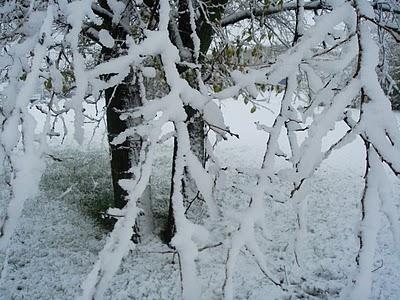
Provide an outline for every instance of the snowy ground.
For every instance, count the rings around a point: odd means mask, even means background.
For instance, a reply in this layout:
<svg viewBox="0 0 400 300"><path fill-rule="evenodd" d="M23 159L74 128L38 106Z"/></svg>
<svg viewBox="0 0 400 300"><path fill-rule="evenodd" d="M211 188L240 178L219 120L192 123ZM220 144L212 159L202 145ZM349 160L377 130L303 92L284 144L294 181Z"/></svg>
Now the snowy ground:
<svg viewBox="0 0 400 300"><path fill-rule="evenodd" d="M0 285L0 299L74 299L79 295L81 283L90 270L105 241L107 229L93 217L108 204L111 194L111 185L106 151L101 147L101 128L98 136L88 149L78 150L70 144L62 149L54 146L54 155L64 160L60 162L49 159L48 169L41 183L41 194L36 198L27 202L21 222L11 244L5 275ZM361 193L364 158L361 142L357 140L329 157L310 183L311 192L307 199L308 205L308 233L304 248L299 257L301 272L294 272L291 262L293 257L289 250L294 236L295 221L291 201L287 201L289 190L284 180L275 187L276 201L267 202L266 220L268 231L265 235L259 234L259 240L268 261L293 284L288 294L271 285L261 272L250 254L243 250L239 259L236 274L234 278L236 299L335 299L348 282L348 278L355 270L355 258L357 247L355 229L360 216L358 206ZM106 295L105 299L180 299L180 280L177 259L156 236L146 238L123 262ZM223 106L226 122L231 125L232 131L240 134L240 139L220 145L217 151L223 165L244 168L250 170L259 168L265 146L266 134L254 130L253 121L258 120L266 124L272 122L272 114L265 110L250 114L250 108L239 102L228 101ZM387 221L382 216L382 227L379 237L373 288L371 299L400 300L400 258L396 254ZM254 180L250 175L239 175L233 171L228 171L226 186L220 193L219 202L229 220L209 227L213 234L209 245L221 242L228 232L235 230L235 212L247 205ZM227 243L217 247L206 249L200 253L198 264L204 299L221 299ZM154 204L158 209L157 220L161 223L169 192L168 170L171 158L171 146L159 150L156 173L152 179ZM325 141L327 145L336 139L345 128L342 124L337 124L337 128ZM400 184L393 179L393 194L399 209L400 199ZM0 210L5 208L7 200L5 188L0 186ZM4 253L0 253L0 261L4 260Z"/></svg>

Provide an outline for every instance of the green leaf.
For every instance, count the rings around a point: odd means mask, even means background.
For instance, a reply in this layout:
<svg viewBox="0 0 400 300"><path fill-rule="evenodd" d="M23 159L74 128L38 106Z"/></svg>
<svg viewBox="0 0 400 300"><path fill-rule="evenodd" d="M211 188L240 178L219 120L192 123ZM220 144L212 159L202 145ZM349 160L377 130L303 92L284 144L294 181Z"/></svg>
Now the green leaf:
<svg viewBox="0 0 400 300"><path fill-rule="evenodd" d="M45 88L49 91L52 89L52 79L50 78L48 78L44 83Z"/></svg>
<svg viewBox="0 0 400 300"><path fill-rule="evenodd" d="M222 88L220 85L214 84L213 87L214 92L218 93L219 92L223 89Z"/></svg>

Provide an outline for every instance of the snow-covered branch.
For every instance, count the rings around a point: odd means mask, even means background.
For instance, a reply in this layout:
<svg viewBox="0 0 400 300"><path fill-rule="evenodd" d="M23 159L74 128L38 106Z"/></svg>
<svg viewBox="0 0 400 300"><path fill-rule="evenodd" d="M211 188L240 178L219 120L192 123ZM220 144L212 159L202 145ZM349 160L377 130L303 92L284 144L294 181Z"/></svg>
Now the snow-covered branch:
<svg viewBox="0 0 400 300"><path fill-rule="evenodd" d="M273 265L263 252L258 232L265 233L266 195L272 195L277 180L285 180L290 186L280 203L293 202L294 230L292 242L285 250L290 258L291 268L306 272L305 258L301 250L307 239L307 198L312 177L330 155L359 137L364 141L366 156L365 186L361 202L361 219L356 235L360 243L357 274L348 294L355 299L367 299L371 282L380 211L388 218L396 244L400 243L398 219L387 178L388 173L400 177L400 130L377 74L380 50L374 40L375 29L379 28L395 35L399 33L393 24L384 23L377 19L376 12L399 13L398 7L381 5L375 1L283 1L281 5L268 2L268 7L258 7L256 1L246 11L247 3L240 3L236 12L221 19L224 11L230 4L220 0L214 16L207 8L213 1L158 1L77 0L53 2L44 1L8 1L0 10L0 16L10 14L0 38L0 62L2 83L0 93L0 161L10 167L12 196L0 225L0 251L6 251L21 216L25 201L36 194L45 165L43 157L47 154L47 138L59 135L54 129L55 121L61 119L67 132L63 115L70 111L74 113L74 137L77 142L83 143L85 118L97 123L101 121L85 112L85 106L106 99L104 114L112 113L127 126L117 132L109 132L109 147L132 147L131 140L141 145L125 170L131 177L119 181L117 186L124 190L127 202L107 212L118 220L81 287L81 299L89 300L102 298L126 255L136 246L131 239L137 222L142 213L140 206L154 170L157 147L173 137L175 142L170 200L173 223L168 253L177 253L179 259L182 299L199 299L204 297L199 274L198 256L215 228L228 219L215 199L221 183L218 178L228 167L221 169L213 147L220 141L229 137L242 138L226 126L218 101L246 95L245 101L261 107L260 90L279 88L279 107L271 120L257 120L256 127L268 134L265 151L248 204L240 214L235 226L223 239L218 238L218 245L226 245L227 253L224 269L223 298L234 299L236 262L245 249L254 257L256 264L269 283L284 292L288 291L281 269ZM257 17L265 17L287 11L294 11L286 27L295 41L284 43L287 50L273 60L253 65L218 66L221 70L215 71L212 54L208 50L229 39L229 32L217 32L219 25L225 27L246 19L253 26ZM204 200L209 217L202 220L204 224L190 218L187 192L189 182L196 191L196 199ZM350 127L338 139L326 148L323 141L334 129L338 121ZM255 44L267 56L266 37L256 37L252 27L244 45L251 47ZM194 148L191 128L195 118L199 119L202 147ZM204 70L218 73L224 83L217 87L203 79ZM129 90L125 98L138 100L136 104L111 107L123 100L119 89ZM46 116L44 124L40 129L31 113L35 107ZM41 100L31 100L39 85L45 95ZM216 135L215 144L203 136L206 129ZM307 10L319 11L314 21L309 24ZM239 55L239 49L226 47L231 56ZM163 127L168 124L174 127L167 134L163 133ZM281 143L283 137L289 148L285 150ZM353 113L360 98L359 112Z"/></svg>
<svg viewBox="0 0 400 300"><path fill-rule="evenodd" d="M20 60L15 60L9 71L12 80L3 93L8 97L7 104L2 108L5 118L1 126L0 138L2 152L0 156L9 157L14 174L12 174L12 197L8 205L5 217L0 224L0 250L4 251L7 247L21 216L25 201L37 193L39 186L39 182L45 167L42 159L46 146L46 140L50 127L49 114L39 137L35 131L37 126L36 121L29 111L30 100L35 91L41 71L41 66L49 48L52 43L52 30L54 9L54 5L49 5L46 12L42 16L41 23L32 36L23 43L16 44L11 51L22 56L32 51L33 55L31 67L24 81L19 80L23 73L23 66ZM32 13L31 18L39 17ZM17 149L22 147L22 151L18 153Z"/></svg>
<svg viewBox="0 0 400 300"><path fill-rule="evenodd" d="M297 9L297 5L296 1L291 1L289 2L284 2L281 4L271 4L267 7L261 8L257 8L239 11L225 17L221 20L221 24L223 27L228 26L247 19L251 19L252 16L260 17L261 16L266 16L283 12L288 11L294 11ZM313 0L311 1L305 1L303 6L305 10L315 11L321 9L327 10L331 10L335 4L334 1L327 1ZM390 5L383 5L377 1L373 1L372 6L375 9L393 13L400 14L400 8L396 8Z"/></svg>

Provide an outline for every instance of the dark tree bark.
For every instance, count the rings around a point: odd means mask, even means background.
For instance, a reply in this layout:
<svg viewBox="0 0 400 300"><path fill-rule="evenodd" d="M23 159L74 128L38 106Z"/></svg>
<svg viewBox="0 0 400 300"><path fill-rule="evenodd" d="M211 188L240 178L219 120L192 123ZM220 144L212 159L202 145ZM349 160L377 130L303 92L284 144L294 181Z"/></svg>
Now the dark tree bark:
<svg viewBox="0 0 400 300"><path fill-rule="evenodd" d="M128 128L140 122L140 120L121 120L119 112L141 106L142 102L140 96L138 83L132 70L123 83L106 90L105 95L107 107L107 126L109 143L116 136ZM126 204L126 191L119 186L118 180L132 178L132 174L128 172L132 162L137 162L142 144L141 138L130 138L122 144L115 146L110 143L112 177L114 192L114 202L116 207L121 208ZM218 22L221 18L227 0L206 0L201 3L202 7L201 15L197 21L197 33L201 41L199 63L203 60L210 46L214 32L210 22ZM199 112L188 105L185 109L187 116L187 123L192 150L204 166L205 162L205 152L204 148L205 136L205 125L202 117ZM178 21L178 28L183 47L193 52L194 46L191 34L190 16L187 0L178 0L178 7L179 16ZM116 41L124 41L127 35L123 28L113 23L110 17L102 15L104 21L100 28L108 30ZM197 189L189 177L185 176L183 184L183 193L185 200L189 202L199 196ZM170 198L170 205L167 225L164 233L164 239L169 243L175 232L172 203ZM153 22L149 22L149 26L155 26L158 21L158 0L145 0L144 2L151 12ZM124 44L117 45L112 49L103 47L102 53L106 61L117 56L117 52ZM181 73L194 88L198 85L191 69L180 68ZM106 0L98 0L99 5L104 9L111 11ZM176 141L175 142L172 171L172 178L175 171ZM171 182L171 196L174 188L173 182ZM183 73L188 71L187 76Z"/></svg>
<svg viewBox="0 0 400 300"><path fill-rule="evenodd" d="M205 140L204 121L201 115L198 114L198 111L189 106L185 106L185 110L187 114L187 124L191 147L193 152L204 166L205 164ZM172 165L171 185L170 192L168 216L166 227L162 233L162 238L164 242L169 243L173 237L176 229L175 226L174 213L172 201L172 197L175 189L175 184L173 180L175 174L176 168L177 147L178 147L177 139L174 137L174 145ZM184 199L187 205L191 205L195 201L200 202L200 196L194 183L190 178L188 172L185 167L185 177L182 183L182 191Z"/></svg>
<svg viewBox="0 0 400 300"><path fill-rule="evenodd" d="M137 81L135 78L135 74L131 71L129 75L125 79L123 84L110 88L105 91L105 96L107 108L107 127L111 158L111 167L114 192L114 202L116 207L123 208L126 203L126 191L119 186L118 181L122 179L129 179L133 177L129 170L132 166L132 162L138 162L142 143L141 137L129 137L124 143L117 145L111 144L112 140L127 129L140 123L140 120L120 120L120 111L123 111L141 106L142 102Z"/></svg>
<svg viewBox="0 0 400 300"><path fill-rule="evenodd" d="M123 208L127 202L127 193L119 184L120 179L134 179L134 174L129 170L135 165L139 163L143 140L139 135L128 137L126 141L121 144L116 145L112 144L114 138L129 128L137 126L142 122L141 118L129 119L120 120L121 112L134 109L143 105L139 78L137 72L129 66L125 67L130 68L129 73L122 83L105 90L105 94L107 125L107 129L111 160L111 168L114 198L114 206L118 208ZM103 19L103 23L99 29L106 29L116 42L113 48L102 47L102 56L105 61L109 60L120 55L120 51L126 47L124 42L127 36L127 32L120 25L114 24L109 16L105 15L100 15ZM140 242L140 232L147 234L152 231L152 217L150 191L149 186L137 203L143 210L145 216L139 216L132 238L134 242ZM106 0L99 0L98 3L104 9L111 11ZM113 74L108 74L102 79L106 80L112 78Z"/></svg>
<svg viewBox="0 0 400 300"><path fill-rule="evenodd" d="M114 205L118 208L123 208L126 203L126 191L122 189L118 182L122 179L128 179L132 178L132 174L127 171L131 168L131 161L138 161L142 142L140 138L129 138L124 143L117 145L111 144L112 140L121 133L130 127L136 122L129 119L125 120L120 119L121 111L138 107L142 105L142 101L140 96L138 84L134 72L130 70L129 75L124 79L123 83L105 90L105 94L108 138L110 149L112 178L114 194ZM115 40L122 41L126 39L126 33L123 28L112 23L111 17L103 16L103 20L102 29L106 29ZM116 43L112 49L105 47L102 48L102 56L105 61L109 60L117 56L119 49L122 45ZM102 8L110 11L106 0L100 0L99 3ZM112 77L112 74L103 79L107 80Z"/></svg>
<svg viewBox="0 0 400 300"><path fill-rule="evenodd" d="M198 60L199 63L204 60L211 43L214 33L213 28L209 22L217 22L221 19L227 0L209 0L202 2L203 8L200 18L197 22L197 34L200 40L200 54ZM186 121L192 150L204 167L205 163L205 124L202 116L199 111L187 105L185 109L187 116ZM179 0L178 5L179 18L178 21L178 28L183 46L193 53L194 49L193 41L191 35L190 15L187 0ZM197 210L192 215L196 216L201 209L202 204L200 196L194 183L188 175L187 169L185 172L185 178L182 183L184 200L188 205L197 206ZM175 225L173 213L172 198L174 190L174 184L173 180L175 172L175 168L177 148L177 142L175 138L174 145L170 200L169 205L168 220L163 235L165 242L169 243L175 234ZM196 76L189 75L186 79L192 87L197 87ZM178 69L182 74L187 69ZM191 205L196 201L197 205ZM203 15L205 10L207 15Z"/></svg>
<svg viewBox="0 0 400 300"><path fill-rule="evenodd" d="M116 145L112 144L114 138L129 128L136 126L142 122L141 118L120 120L121 112L134 109L143 105L140 90L140 83L138 79L138 74L129 66L125 67L130 68L129 73L122 83L105 90L105 94L107 125L107 129L110 151L111 169L114 199L114 207L123 208L127 202L127 193L119 184L120 179L134 179L134 174L129 170L135 165L139 163L141 148L142 150L142 140L139 135L128 137L126 141L121 144ZM125 46L125 42L127 35L125 29L118 25L113 23L111 18L103 13L103 23L99 29L106 29L116 42L113 48L103 47L101 52L104 60L106 61L118 56ZM140 232L147 234L151 232L152 228L152 217L149 186L137 204L144 210L144 216L138 218L132 238L134 242L140 242ZM111 11L107 4L107 0L99 0L98 2L101 7L106 10ZM102 79L107 80L112 78L113 74L108 74Z"/></svg>

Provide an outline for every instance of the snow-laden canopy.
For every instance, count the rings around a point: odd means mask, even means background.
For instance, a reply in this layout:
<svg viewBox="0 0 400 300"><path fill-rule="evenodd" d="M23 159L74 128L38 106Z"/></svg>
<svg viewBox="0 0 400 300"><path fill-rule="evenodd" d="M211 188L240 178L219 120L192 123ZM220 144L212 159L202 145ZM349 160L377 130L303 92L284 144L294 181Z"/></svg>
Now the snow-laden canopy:
<svg viewBox="0 0 400 300"><path fill-rule="evenodd" d="M110 208L110 214L120 216L96 262L82 285L82 299L100 299L122 260L135 245L131 242L132 229L141 210L137 205L148 184L154 163L155 146L174 136L175 144L172 203L175 233L170 245L178 252L181 271L182 295L183 299L200 299L201 291L198 285L196 259L200 247L204 246L211 232L187 217L184 202L183 183L187 171L206 204L211 222L217 222L225 217L215 200L215 189L221 169L213 155L213 146L208 142L205 150L210 159L204 167L191 143L186 106L195 109L219 140L234 135L224 123L218 100L245 95L252 101L261 93L261 87L283 85L284 92L279 113L271 127L258 123L257 128L268 133L265 156L257 176L257 187L252 193L248 208L241 213L240 224L223 242L231 244L226 261L223 291L225 299L233 299L233 279L237 256L244 247L254 256L260 269L273 284L283 289L288 289L280 274L270 267L257 242L256 229L262 228L265 209L265 195L271 190L278 175L274 167L277 157L285 157L291 166L281 173L293 183L291 199L297 212L298 226L291 249L294 263L301 267L298 260L306 232L304 203L309 179L329 155L358 137L364 141L366 154L365 188L361 200L361 219L358 230L359 250L357 261L359 272L345 292L350 299L367 299L370 288L380 211L384 212L391 224L395 242L399 242L398 221L392 200L387 194L386 173L400 174L400 136L399 127L391 110L390 102L380 84L380 50L376 40L377 35L387 34L398 40L399 32L395 25L381 16L399 11L394 4L381 5L365 0L347 1L296 1L267 4L261 11L258 7L244 9L241 2L229 7L230 13L214 24L205 11L207 3L185 0L190 26L187 30L191 47L183 39L176 24L178 3L165 0L153 3L150 15L141 14L140 9L150 1L129 3L113 0L105 1L109 9L91 0L61 1L3 1L0 10L2 21L0 63L3 83L0 101L0 160L8 173L12 196L5 215L0 224L0 250L6 251L17 225L25 203L36 194L43 171L48 137L56 135L52 124L70 110L74 112L74 137L79 142L83 141L85 114L83 103L101 97L102 91L123 83L133 69L139 79L143 105L132 110L121 112L121 118L141 119L139 123L116 136L110 144L121 144L129 137L139 135L143 141L138 161L132 170L134 178L120 181L120 185L128 192L127 203L123 209ZM228 26L243 20L248 20L283 11L294 11L293 44L274 61L226 69L224 81L217 89L205 79L204 56L201 25ZM349 130L327 150L322 147L322 140L331 131L338 120L345 120ZM114 38L110 32L102 27L104 14L125 34L122 41ZM160 81L160 95L149 99L145 82ZM36 105L46 116L46 123L39 129L30 109ZM115 56L103 61L97 47L120 49ZM278 137L285 133L291 148L287 154L279 148ZM47 91L47 96L32 104L38 86ZM167 123L173 123L173 131L163 136L162 127ZM98 43L93 44L81 39L83 32ZM358 114L352 114L350 108L358 98ZM298 132L306 132L304 140L298 140ZM308 10L317 12L312 22ZM200 25L199 16L203 16L204 22ZM181 70L189 70L190 77ZM221 7L228 4L221 0ZM218 49L216 43L210 49Z"/></svg>

